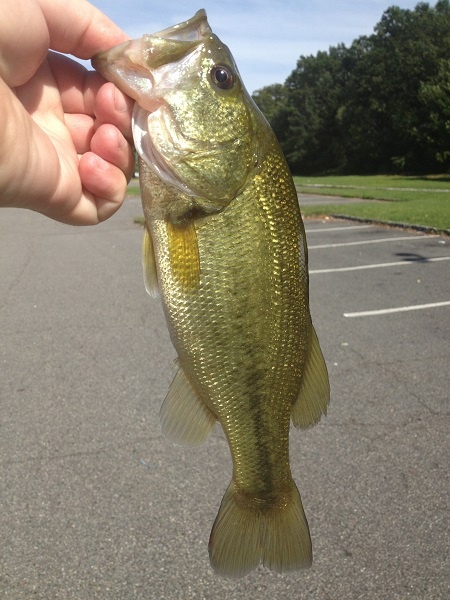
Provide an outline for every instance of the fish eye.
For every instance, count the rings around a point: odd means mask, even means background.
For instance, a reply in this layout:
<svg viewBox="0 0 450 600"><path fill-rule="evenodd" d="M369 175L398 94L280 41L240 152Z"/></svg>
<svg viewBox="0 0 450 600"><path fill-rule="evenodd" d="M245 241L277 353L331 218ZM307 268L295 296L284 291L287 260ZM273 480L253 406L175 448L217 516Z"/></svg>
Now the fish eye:
<svg viewBox="0 0 450 600"><path fill-rule="evenodd" d="M210 71L211 78L214 85L223 90L228 90L234 87L236 80L235 75L231 69L227 66L223 65L214 65Z"/></svg>

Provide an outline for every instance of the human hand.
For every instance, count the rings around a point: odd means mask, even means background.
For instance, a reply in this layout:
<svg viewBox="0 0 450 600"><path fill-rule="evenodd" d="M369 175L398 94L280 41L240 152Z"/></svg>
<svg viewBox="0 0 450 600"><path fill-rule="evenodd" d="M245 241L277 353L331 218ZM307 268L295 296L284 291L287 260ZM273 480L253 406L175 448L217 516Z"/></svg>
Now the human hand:
<svg viewBox="0 0 450 600"><path fill-rule="evenodd" d="M110 217L122 204L126 191L127 180L131 177L134 167L134 159L131 147L131 119L132 101L113 85L70 58L48 51L52 49L84 59L126 40L127 36L102 13L85 0L2 0L2 15L0 21L0 206L22 207L32 209L59 221L71 224L96 224Z"/></svg>

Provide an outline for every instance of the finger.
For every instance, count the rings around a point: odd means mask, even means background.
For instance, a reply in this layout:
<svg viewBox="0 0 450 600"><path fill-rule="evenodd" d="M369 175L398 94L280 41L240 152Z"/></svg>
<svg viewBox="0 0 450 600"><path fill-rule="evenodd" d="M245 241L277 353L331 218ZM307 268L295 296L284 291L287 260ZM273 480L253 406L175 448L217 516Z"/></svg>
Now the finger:
<svg viewBox="0 0 450 600"><path fill-rule="evenodd" d="M106 161L119 168L124 174L127 180L132 177L134 166L134 156L130 145L119 130L115 127L111 125L102 125L97 129L92 138L91 143L91 150Z"/></svg>
<svg viewBox="0 0 450 600"><path fill-rule="evenodd" d="M15 88L15 94L25 108L36 120L41 119L43 123L51 120L58 119L62 124L64 115L59 92L55 85L55 80L48 61L44 60L41 64L32 78L23 85Z"/></svg>
<svg viewBox="0 0 450 600"><path fill-rule="evenodd" d="M32 76L44 59L48 50L49 36L46 23L40 7L36 2L28 0L3 0L1 5L0 36L2 47L0 55L0 77L12 88L23 84Z"/></svg>
<svg viewBox="0 0 450 600"><path fill-rule="evenodd" d="M80 158L79 171L84 193L78 204L65 217L65 221L74 224L95 224L107 219L119 209L123 202L125 196L127 183L124 173L117 167L109 163L93 153L86 153Z"/></svg>
<svg viewBox="0 0 450 600"><path fill-rule="evenodd" d="M41 8L46 20L50 37L50 48L65 53L72 54L80 58L88 59L92 57L95 53L121 43L129 37L99 10L84 0L43 0L37 0Z"/></svg>
<svg viewBox="0 0 450 600"><path fill-rule="evenodd" d="M107 82L100 88L96 97L95 108L95 114L99 123L109 123L113 124L120 130L124 137L130 141L132 140L131 117L134 104L133 100L121 92L114 84Z"/></svg>
<svg viewBox="0 0 450 600"><path fill-rule="evenodd" d="M52 109L48 111L49 117L46 121L43 114L34 109L33 119L20 101L19 94L14 95L0 78L0 81L0 151L0 205L34 208L36 204L43 204L53 197L61 185L62 173L68 182L67 187L69 194L80 194L77 190L78 172L77 174L78 158L66 129ZM30 98L34 101L34 93L30 88ZM51 105L51 101L44 100L44 104ZM64 155L64 162L60 159Z"/></svg>
<svg viewBox="0 0 450 600"><path fill-rule="evenodd" d="M113 125L109 124L103 124L96 128L93 119L86 115L77 115L65 114L64 121L72 139L76 152L80 155L92 150L96 154L100 156L105 160L120 168L128 179L131 177L134 166L134 157L130 143L125 138L121 132Z"/></svg>
<svg viewBox="0 0 450 600"><path fill-rule="evenodd" d="M80 114L64 114L64 121L69 132L77 154L83 154L87 152L91 149L91 142L95 132L95 126L94 119L88 115Z"/></svg>
<svg viewBox="0 0 450 600"><path fill-rule="evenodd" d="M90 71L76 61L68 57L51 51L48 55L47 60L60 95L64 112L73 114L84 113L93 117L95 114L95 109L96 97L98 93L105 81L100 75L93 71Z"/></svg>
<svg viewBox="0 0 450 600"><path fill-rule="evenodd" d="M90 71L80 64L70 58L54 53L49 53L48 62L60 94L64 113L84 114L96 117L100 124L105 123L111 123L117 127L127 139L131 140L131 119L132 109L134 104L132 100L111 83L106 82L104 78L94 71Z"/></svg>

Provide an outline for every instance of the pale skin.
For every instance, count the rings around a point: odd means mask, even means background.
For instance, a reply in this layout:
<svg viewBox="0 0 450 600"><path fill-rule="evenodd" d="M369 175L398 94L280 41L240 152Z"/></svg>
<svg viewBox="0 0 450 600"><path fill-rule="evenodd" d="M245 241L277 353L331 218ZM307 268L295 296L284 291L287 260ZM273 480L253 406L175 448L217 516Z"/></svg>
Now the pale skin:
<svg viewBox="0 0 450 600"><path fill-rule="evenodd" d="M49 51L53 50L85 59L126 40L128 36L96 8L84 0L2 0L0 24L0 207L30 208L58 221L74 225L92 225L108 219L122 204L134 166L131 142L131 119L132 101L113 85L94 72L90 72L74 60Z"/></svg>

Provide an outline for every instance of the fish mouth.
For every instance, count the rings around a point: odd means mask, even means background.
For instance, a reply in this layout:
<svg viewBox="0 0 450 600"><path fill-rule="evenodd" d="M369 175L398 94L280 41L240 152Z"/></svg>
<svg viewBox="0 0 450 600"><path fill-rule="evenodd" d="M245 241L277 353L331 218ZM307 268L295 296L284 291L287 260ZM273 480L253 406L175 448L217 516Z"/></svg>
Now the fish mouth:
<svg viewBox="0 0 450 600"><path fill-rule="evenodd" d="M205 41L212 33L205 10L201 9L190 19L150 35L145 35L138 39L128 41L96 55L91 61L92 66L108 80L112 82L122 91L136 101L133 112L132 123L133 137L137 152L162 180L173 185L188 195L197 195L177 175L157 148L148 130L148 118L155 113L161 113L161 117L169 145L175 148L174 137L180 142L180 134L175 134L168 125L170 109L157 92L158 84L165 73L165 66L182 60ZM182 152L173 152L181 159L192 151L188 140L182 140Z"/></svg>
<svg viewBox="0 0 450 600"><path fill-rule="evenodd" d="M130 40L105 51L99 53L92 58L91 63L95 70L150 112L156 110L161 103L154 103L153 90L155 86L154 71L166 64L180 60L191 52L211 35L212 31L208 23L205 10L201 9L190 19L150 35L145 35L137 40Z"/></svg>
<svg viewBox="0 0 450 600"><path fill-rule="evenodd" d="M192 139L192 131L187 131L182 122L176 125L178 118L173 113L170 98L173 91L189 90L190 79L184 66L201 59L211 41L216 39L207 21L206 11L200 10L191 19L153 34L129 41L98 54L92 60L92 65L97 71L135 101L132 124L134 143L139 156L158 177L190 197L202 198L204 203L217 204L216 169L213 176L199 175L201 161L206 157L219 163L220 158L234 151L236 143L234 136L211 145L211 139ZM232 195L231 187L221 194L228 202ZM198 77L198 69L190 68L191 77L196 81Z"/></svg>
<svg viewBox="0 0 450 600"><path fill-rule="evenodd" d="M212 32L207 20L207 15L205 9L199 9L193 17L181 23L162 30L154 34L150 37L157 37L179 41L183 41L187 42L192 41L197 41L202 39L206 36L211 34Z"/></svg>

